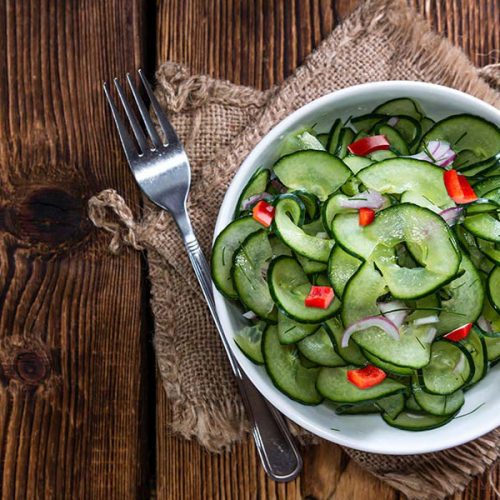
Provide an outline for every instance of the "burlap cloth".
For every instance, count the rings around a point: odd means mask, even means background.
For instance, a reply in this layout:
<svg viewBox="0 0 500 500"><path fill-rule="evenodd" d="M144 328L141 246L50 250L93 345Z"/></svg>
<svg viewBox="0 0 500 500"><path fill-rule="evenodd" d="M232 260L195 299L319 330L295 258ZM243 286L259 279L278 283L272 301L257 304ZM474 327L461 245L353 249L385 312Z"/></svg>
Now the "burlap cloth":
<svg viewBox="0 0 500 500"><path fill-rule="evenodd" d="M187 150L193 174L189 208L196 232L207 255L210 251L214 224L224 193L235 172L249 152L274 125L300 106L331 91L370 81L403 79L432 82L460 89L495 105L500 105L500 96L492 87L498 83L498 67L486 68L483 79L461 51L430 31L426 23L401 0L371 0L366 2L329 36L295 73L279 87L263 92L200 75L190 75L186 68L168 62L158 69L156 95L169 114ZM146 201L141 220L136 221L132 211L115 191L107 190L90 200L90 216L94 223L112 233L111 250L117 253L123 243L138 249L146 249L152 290L152 308L155 319L155 346L158 364L165 390L173 406L171 430L187 438L196 438L209 450L219 450L242 438L247 428L243 410L228 364L173 222L168 214L159 211ZM377 455L346 449L347 453L365 468L412 498L427 499L440 498L463 489L473 476L482 472L499 458L500 433L498 429L470 443L447 451L416 456L397 456Z"/></svg>

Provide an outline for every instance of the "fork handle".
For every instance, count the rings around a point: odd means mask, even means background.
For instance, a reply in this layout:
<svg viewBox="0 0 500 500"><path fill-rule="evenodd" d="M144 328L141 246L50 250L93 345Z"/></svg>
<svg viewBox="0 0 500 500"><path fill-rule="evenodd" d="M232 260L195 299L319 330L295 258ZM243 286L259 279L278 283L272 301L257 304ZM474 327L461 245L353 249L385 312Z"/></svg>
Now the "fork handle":
<svg viewBox="0 0 500 500"><path fill-rule="evenodd" d="M193 268L200 285L226 352L232 369L236 377L247 415L250 419L253 435L258 453L265 471L274 481L287 482L297 477L302 468L302 460L296 444L282 416L257 390L240 367L232 353L215 308L211 276L208 264L193 231L188 214L185 212L178 215L175 219L182 235Z"/></svg>

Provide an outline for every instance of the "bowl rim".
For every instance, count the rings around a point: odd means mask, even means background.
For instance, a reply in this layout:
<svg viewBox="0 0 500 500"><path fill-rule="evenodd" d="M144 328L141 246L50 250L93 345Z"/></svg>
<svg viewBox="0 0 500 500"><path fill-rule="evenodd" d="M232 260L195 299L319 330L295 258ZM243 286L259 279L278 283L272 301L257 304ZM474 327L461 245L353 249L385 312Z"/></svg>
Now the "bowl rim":
<svg viewBox="0 0 500 500"><path fill-rule="evenodd" d="M271 128L249 153L236 172L228 187L218 213L213 236L213 241L232 219L235 205L249 173L258 167L255 160L273 142L279 139L280 135L303 116L320 109L331 102L354 96L361 92L384 90L406 91L410 96L413 90L433 90L439 94L453 95L464 102L464 107L475 107L479 114L494 114L500 126L500 111L493 106L475 97L458 90L441 85L411 80L392 80L365 83L334 91L317 98L295 110ZM397 438L385 448L382 448L358 441L353 443L352 438L343 436L341 432L332 434L300 415L286 400L292 401L275 387L267 375L268 383L254 378L251 370L251 363L232 341L232 329L228 318L227 301L212 283L217 312L232 352L244 372L263 396L283 414L298 425L316 435L337 444L372 453L395 455L419 454L440 451L469 442L489 432L500 425L500 397L498 403L497 420L490 421L489 425L477 426L470 425L468 433L449 433L438 440L430 439L422 439L410 450L397 446ZM417 433L424 437L425 433L447 428L442 427L437 429Z"/></svg>

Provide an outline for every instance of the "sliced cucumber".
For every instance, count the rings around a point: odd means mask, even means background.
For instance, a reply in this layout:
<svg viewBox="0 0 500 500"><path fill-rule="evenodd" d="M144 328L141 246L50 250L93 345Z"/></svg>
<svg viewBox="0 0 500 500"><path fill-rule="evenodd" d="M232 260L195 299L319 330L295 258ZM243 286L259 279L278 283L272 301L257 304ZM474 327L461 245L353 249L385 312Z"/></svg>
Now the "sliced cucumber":
<svg viewBox="0 0 500 500"><path fill-rule="evenodd" d="M387 120L387 115L371 113L357 117L351 119L351 124L355 127L358 132L365 132L367 133L371 131L375 125L381 121Z"/></svg>
<svg viewBox="0 0 500 500"><path fill-rule="evenodd" d="M500 267L495 267L489 275L487 282L487 291L489 300L491 304L496 310L500 314Z"/></svg>
<svg viewBox="0 0 500 500"><path fill-rule="evenodd" d="M433 204L443 208L452 205L452 201L448 194L443 181L443 169L425 161L408 158L391 158L365 168L358 173L358 177L366 187L384 193L401 194L407 191L415 192L426 198Z"/></svg>
<svg viewBox="0 0 500 500"><path fill-rule="evenodd" d="M240 248L235 254L233 264L232 272L233 284L240 300L246 307L262 318L272 320L276 320L276 313L274 305L265 277L269 263L273 256L272 248L268 238L268 233L264 229L250 235L245 239Z"/></svg>
<svg viewBox="0 0 500 500"><path fill-rule="evenodd" d="M483 195L499 187L500 185L500 176L493 176L495 177L490 177L481 181L474 185L474 191L478 197L483 197Z"/></svg>
<svg viewBox="0 0 500 500"><path fill-rule="evenodd" d="M212 278L218 290L229 299L237 299L238 295L233 285L231 274L231 270L233 263L234 254L248 235L262 229L262 225L255 221L251 216L248 216L237 219L230 224L220 233L216 239L212 250L211 263Z"/></svg>
<svg viewBox="0 0 500 500"><path fill-rule="evenodd" d="M339 158L343 159L347 153L347 147L353 142L355 134L353 130L347 127L342 129L339 138L339 142L336 150L334 154Z"/></svg>
<svg viewBox="0 0 500 500"><path fill-rule="evenodd" d="M343 127L342 121L340 119L336 119L331 128L328 135L328 141L327 139L326 149L330 154L334 154L337 149L339 142L339 138L341 131Z"/></svg>
<svg viewBox="0 0 500 500"><path fill-rule="evenodd" d="M490 241L482 240L478 238L477 243L479 250L492 262L497 265L500 265L500 244L496 243ZM489 270L484 268L484 266L481 266L481 270L488 272Z"/></svg>
<svg viewBox="0 0 500 500"><path fill-rule="evenodd" d="M466 229L478 237L491 242L500 243L500 221L492 215L488 213L478 213L480 214L471 215L466 217L463 224Z"/></svg>
<svg viewBox="0 0 500 500"><path fill-rule="evenodd" d="M366 157L351 155L347 155L343 160L345 164L346 164L353 174L357 174L361 170L367 167L373 163L372 160Z"/></svg>
<svg viewBox="0 0 500 500"><path fill-rule="evenodd" d="M407 398L405 402L405 408L411 412L423 412L423 410L420 406L416 401L412 393L409 397L408 395Z"/></svg>
<svg viewBox="0 0 500 500"><path fill-rule="evenodd" d="M484 343L485 342L487 358L489 363L494 364L500 360L500 335L497 337L491 337L483 334Z"/></svg>
<svg viewBox="0 0 500 500"><path fill-rule="evenodd" d="M239 217L243 209L243 205L244 201L253 196L265 192L267 186L270 178L270 171L267 169L258 169L253 175L250 179L247 184L244 188L237 202L235 214L235 218Z"/></svg>
<svg viewBox="0 0 500 500"><path fill-rule="evenodd" d="M411 368L403 367L395 365L383 360L372 354L368 351L362 351L364 356L368 359L369 362L377 366L383 370L390 373L397 375L406 376L411 376L415 371Z"/></svg>
<svg viewBox="0 0 500 500"><path fill-rule="evenodd" d="M471 380L474 375L474 363L468 350L460 344L443 340L433 342L430 362L427 366L423 367L419 374L419 382L422 388L428 392L433 394L444 395L449 395L466 386Z"/></svg>
<svg viewBox="0 0 500 500"><path fill-rule="evenodd" d="M397 122L392 126L400 135L402 139L408 146L408 148L412 148L417 145L420 138L422 134L421 131L421 127L419 121L407 115L400 115L393 118L397 118Z"/></svg>
<svg viewBox="0 0 500 500"><path fill-rule="evenodd" d="M325 133L323 133L317 135L317 138L324 148L327 149L328 138L329 134Z"/></svg>
<svg viewBox="0 0 500 500"><path fill-rule="evenodd" d="M335 350L345 361L346 363L361 366L366 365L367 360L357 345L352 342L346 347L342 347L341 344L344 328L341 322L338 318L331 318L324 323L324 327L329 335Z"/></svg>
<svg viewBox="0 0 500 500"><path fill-rule="evenodd" d="M309 220L313 220L317 218L320 210L320 203L318 198L314 194L301 191L295 191L291 194L294 194L299 197L304 205L306 212L306 214Z"/></svg>
<svg viewBox="0 0 500 500"><path fill-rule="evenodd" d="M485 335L492 337L500 337L500 315L494 308L490 302L488 294L485 300L484 299L484 304L482 314L485 320L490 323L491 334L490 332L484 332Z"/></svg>
<svg viewBox="0 0 500 500"><path fill-rule="evenodd" d="M413 328L402 329L400 340L391 339L383 330L376 327L370 328L354 333L352 338L359 347L380 359L399 366L411 368L420 368L428 364L430 356L430 344L428 338L428 324ZM373 262L367 261L360 268L347 284L343 296L342 319L344 325L348 326L359 320L368 316L373 316L381 314L376 301L387 292L386 284L383 278L375 268Z"/></svg>
<svg viewBox="0 0 500 500"><path fill-rule="evenodd" d="M325 263L312 260L300 255L301 254L296 254L296 258L302 267L305 273L309 275L323 272L327 270L327 264Z"/></svg>
<svg viewBox="0 0 500 500"><path fill-rule="evenodd" d="M380 211L371 225L365 227L359 226L357 214L341 214L335 217L332 224L332 232L336 241L344 250L359 258L366 259L372 256L377 266L382 273L393 296L404 299L427 295L450 280L457 274L461 256L449 228L442 218L427 209L410 204L400 204ZM405 242L413 257L424 267L408 268L398 266L394 248L401 242Z"/></svg>
<svg viewBox="0 0 500 500"><path fill-rule="evenodd" d="M271 243L273 257L276 257L282 255L292 256L292 253L288 246L283 243L277 236L271 235L269 238L270 245Z"/></svg>
<svg viewBox="0 0 500 500"><path fill-rule="evenodd" d="M295 343L303 339L317 331L321 325L319 324L305 324L297 322L280 312L278 312L278 335L280 343L285 344L290 344Z"/></svg>
<svg viewBox="0 0 500 500"><path fill-rule="evenodd" d="M422 130L422 135L425 135L435 124L435 122L431 119L427 117L424 117L420 122L420 123Z"/></svg>
<svg viewBox="0 0 500 500"><path fill-rule="evenodd" d="M324 328L320 328L316 332L297 343L298 348L300 353L309 360L322 366L333 367L344 366L346 363L335 351L331 340Z"/></svg>
<svg viewBox="0 0 500 500"><path fill-rule="evenodd" d="M276 206L274 221L274 226L277 234L285 244L287 244L293 251L310 259L320 262L328 262L329 255L334 242L330 240L308 235L303 229L299 227L295 221L298 219L297 215L302 210L296 196L290 195L279 200Z"/></svg>
<svg viewBox="0 0 500 500"><path fill-rule="evenodd" d="M456 156L453 161L453 165L455 169L462 172L475 167L478 163L482 163L473 151L465 149L456 154Z"/></svg>
<svg viewBox="0 0 500 500"><path fill-rule="evenodd" d="M314 133L312 129L304 128L292 133L288 136L286 138L279 148L279 156L285 156L301 150L325 150L325 148Z"/></svg>
<svg viewBox="0 0 500 500"><path fill-rule="evenodd" d="M385 135L391 146L391 149L395 151L400 155L409 155L410 153L407 144L399 132L394 128L386 124L381 125L377 125L376 132L379 134Z"/></svg>
<svg viewBox="0 0 500 500"><path fill-rule="evenodd" d="M421 146L427 145L431 141L436 140L448 142L454 151L458 153L464 150L472 151L480 160L490 158L499 152L500 148L500 131L498 127L480 117L467 114L460 114L443 119L438 122L426 133L421 142Z"/></svg>
<svg viewBox="0 0 500 500"><path fill-rule="evenodd" d="M325 368L321 368L317 381L317 389L322 396L332 401L339 403L353 403L374 400L404 391L406 386L390 378L386 378L379 384L366 389L361 389L352 383L347 378L347 371L358 368L354 366L346 366L348 367Z"/></svg>
<svg viewBox="0 0 500 500"><path fill-rule="evenodd" d="M372 163L376 162L380 162L384 160L395 158L398 156L392 151L388 150L379 150L372 153L371 152L368 156L372 162Z"/></svg>
<svg viewBox="0 0 500 500"><path fill-rule="evenodd" d="M360 266L362 262L358 259L350 254L344 251L341 247L337 245L333 249L330 255L328 266L328 276L336 294L341 298L345 288L345 287L350 278L353 276Z"/></svg>
<svg viewBox="0 0 500 500"><path fill-rule="evenodd" d="M307 276L302 269L300 265L295 259L286 256L282 256L272 260L268 273L268 281L271 294L274 301L280 310L293 319L300 322L307 323L319 323L331 317L336 314L340 307L340 300L336 297L327 309L314 308L305 306L305 299L310 292L311 286Z"/></svg>
<svg viewBox="0 0 500 500"><path fill-rule="evenodd" d="M264 359L262 353L262 346L261 344L263 331L267 326L265 322L262 321L255 324L256 325L246 326L234 334L234 341L243 353L253 362L259 364L264 364Z"/></svg>
<svg viewBox="0 0 500 500"><path fill-rule="evenodd" d="M460 342L461 345L465 347L471 356L474 367L474 372L467 384L468 388L480 381L486 374L488 366L487 353L484 339L479 330L474 327L470 332L467 337Z"/></svg>
<svg viewBox="0 0 500 500"><path fill-rule="evenodd" d="M333 238L333 234L331 229L331 225L335 216L340 213L352 213L355 211L352 209L346 209L341 206L342 202L347 201L348 197L341 193L334 193L322 204L321 213L321 218L323 226L329 235Z"/></svg>
<svg viewBox="0 0 500 500"><path fill-rule="evenodd" d="M454 414L460 410L465 401L464 392L460 389L453 393L448 395L441 395L431 394L422 389L418 381L418 377L414 376L412 380L412 390L416 403L425 411L433 415L441 416Z"/></svg>
<svg viewBox="0 0 500 500"><path fill-rule="evenodd" d="M310 151L300 151L281 158L273 167L275 173L278 178L287 188L295 190L301 190L315 194L322 201L326 200L329 195L337 190L351 175L350 171L341 160L323 151Z"/></svg>
<svg viewBox="0 0 500 500"><path fill-rule="evenodd" d="M443 334L452 331L469 322L475 322L481 313L483 307L484 295L484 291L479 274L468 257L463 254L459 270L462 274L443 288L444 297L441 300L441 311L439 315L439 322L436 326L438 330L438 334Z"/></svg>
<svg viewBox="0 0 500 500"><path fill-rule="evenodd" d="M498 206L500 205L500 186L498 187L493 189L484 194L483 197L493 202Z"/></svg>
<svg viewBox="0 0 500 500"><path fill-rule="evenodd" d="M399 429L411 431L424 431L429 430L443 426L453 419L455 415L438 416L427 413L422 413L403 411L395 419L385 414L383 416L384 421L391 426Z"/></svg>
<svg viewBox="0 0 500 500"><path fill-rule="evenodd" d="M439 207L431 202L425 197L418 193L410 191L406 191L406 192L402 194L401 199L400 198L401 203L409 203L423 207L428 209L434 212L434 213L438 213L442 211L442 208ZM454 203L450 203L450 205L454 206ZM448 206L443 208L449 208Z"/></svg>
<svg viewBox="0 0 500 500"><path fill-rule="evenodd" d="M374 401L370 401L351 404L342 403L340 404L336 403L335 412L340 415L345 414L358 414L381 413L387 413L391 418L395 418L404 409L405 401L403 394L399 393L381 398Z"/></svg>
<svg viewBox="0 0 500 500"><path fill-rule="evenodd" d="M460 160L458 156L465 152L461 152L457 157L457 163L461 161L461 166L458 170L467 177L472 178L480 176L491 176L496 177L498 169L500 165L500 153L491 158L488 158L480 161L476 161L472 163L469 163L473 160Z"/></svg>
<svg viewBox="0 0 500 500"><path fill-rule="evenodd" d="M266 328L263 335L262 344L263 356L265 363L266 369L275 386L289 397L304 404L314 405L318 404L323 400L316 388L316 382L319 372L319 368L306 368L301 364L297 348L293 345L282 345L279 341L278 335L276 327L271 325Z"/></svg>
<svg viewBox="0 0 500 500"><path fill-rule="evenodd" d="M374 109L373 113L391 116L405 115L419 121L423 119L423 114L419 108L416 102L409 98L395 98L384 103L380 105Z"/></svg>

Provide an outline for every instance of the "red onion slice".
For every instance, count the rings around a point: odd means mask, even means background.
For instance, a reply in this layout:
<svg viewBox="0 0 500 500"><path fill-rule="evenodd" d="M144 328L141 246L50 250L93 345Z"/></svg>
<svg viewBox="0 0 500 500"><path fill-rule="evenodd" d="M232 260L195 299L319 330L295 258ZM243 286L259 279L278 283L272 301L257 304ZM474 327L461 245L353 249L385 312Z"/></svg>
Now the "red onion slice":
<svg viewBox="0 0 500 500"><path fill-rule="evenodd" d="M287 192L287 188L280 182L278 178L274 177L273 179L272 177L270 184L278 193L282 194Z"/></svg>
<svg viewBox="0 0 500 500"><path fill-rule="evenodd" d="M387 199L377 191L369 190L358 194L348 199L340 201L339 205L343 208L355 209L364 208L381 209Z"/></svg>
<svg viewBox="0 0 500 500"><path fill-rule="evenodd" d="M439 214L445 221L449 226L452 226L459 222L462 216L463 212L463 207L451 207L440 212Z"/></svg>
<svg viewBox="0 0 500 500"><path fill-rule="evenodd" d="M484 332L489 333L493 333L491 322L486 319L482 314L477 320L477 324Z"/></svg>
<svg viewBox="0 0 500 500"><path fill-rule="evenodd" d="M251 196L243 201L241 205L241 209L243 210L247 210L248 209L252 206L259 201L264 200L268 201L272 199L272 195L266 192L265 192Z"/></svg>
<svg viewBox="0 0 500 500"><path fill-rule="evenodd" d="M341 347L345 348L348 346L349 340L352 334L358 331L364 330L371 327L377 327L381 329L391 337L396 340L400 340L400 335L398 327L390 320L382 316L368 316L351 324L344 332L341 341Z"/></svg>
<svg viewBox="0 0 500 500"><path fill-rule="evenodd" d="M432 324L439 322L439 317L436 315L430 315L428 316L419 318L414 320L413 323L416 327L417 326Z"/></svg>
<svg viewBox="0 0 500 500"><path fill-rule="evenodd" d="M242 314L247 320L252 320L257 319L257 316L253 311L249 310Z"/></svg>
<svg viewBox="0 0 500 500"><path fill-rule="evenodd" d="M384 317L391 321L395 325L399 328L403 323L407 316L409 315L410 311L404 303L400 301L385 302L387 303L382 302L377 305L384 316Z"/></svg>
<svg viewBox="0 0 500 500"><path fill-rule="evenodd" d="M407 157L427 161L442 167L446 167L452 164L456 157L456 154L451 147L449 143L442 141L430 141L427 146L426 150Z"/></svg>

